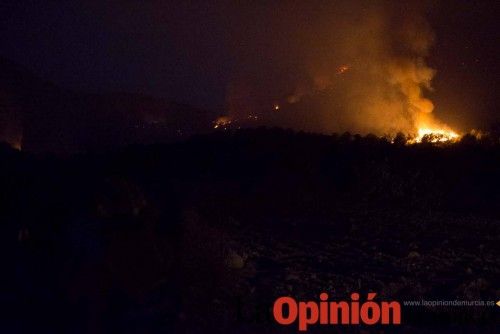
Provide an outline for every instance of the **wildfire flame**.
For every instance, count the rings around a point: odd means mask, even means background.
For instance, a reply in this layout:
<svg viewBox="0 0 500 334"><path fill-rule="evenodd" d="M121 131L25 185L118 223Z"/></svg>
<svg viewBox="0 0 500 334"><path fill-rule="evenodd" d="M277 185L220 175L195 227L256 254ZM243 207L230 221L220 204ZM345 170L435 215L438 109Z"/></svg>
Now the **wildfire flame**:
<svg viewBox="0 0 500 334"><path fill-rule="evenodd" d="M215 129L221 128L225 128L231 125L232 121L230 117L226 116L223 116L218 118L212 123L214 124L213 127Z"/></svg>
<svg viewBox="0 0 500 334"><path fill-rule="evenodd" d="M426 142L429 143L438 143L455 142L459 140L461 136L455 131L450 127L436 118L436 116L431 113L432 109L428 112L421 112L417 114L417 118L414 125L415 127L414 138L408 141L409 144L416 143ZM429 101L432 104L433 103Z"/></svg>
<svg viewBox="0 0 500 334"><path fill-rule="evenodd" d="M339 67L337 71L337 74L342 74L348 71L351 68L347 65L343 65Z"/></svg>
<svg viewBox="0 0 500 334"><path fill-rule="evenodd" d="M18 142L15 142L11 144L12 148L17 149L15 150L21 151L22 149L22 144L19 140Z"/></svg>
<svg viewBox="0 0 500 334"><path fill-rule="evenodd" d="M456 132L450 129L440 128L433 128L423 127L418 129L417 135L412 142L419 143L425 140L432 143L436 143L451 142L458 140L460 137Z"/></svg>

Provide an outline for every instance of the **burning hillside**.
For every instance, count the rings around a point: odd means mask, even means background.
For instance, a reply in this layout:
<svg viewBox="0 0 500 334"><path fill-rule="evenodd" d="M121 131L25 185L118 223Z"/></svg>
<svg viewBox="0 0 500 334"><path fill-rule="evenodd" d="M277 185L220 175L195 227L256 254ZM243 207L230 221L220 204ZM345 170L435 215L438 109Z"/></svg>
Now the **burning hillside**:
<svg viewBox="0 0 500 334"><path fill-rule="evenodd" d="M450 143L457 142L462 136L447 126L443 126L441 127L421 127L415 130L415 132L403 133L405 136L407 144L416 144L425 142L438 144L441 143ZM229 130L240 129L243 127L253 127L263 123L259 123L259 118L254 115L248 115L247 119L235 119L228 116L223 116L219 117L212 122L212 126L214 130ZM397 135L397 134L395 135L389 135L392 143ZM274 107L276 111L280 110L280 107L277 105ZM473 130L470 135L477 136Z"/></svg>
<svg viewBox="0 0 500 334"><path fill-rule="evenodd" d="M306 21L302 11L290 7L277 5L283 18L283 23L267 12L256 11L255 18L271 32L263 36L259 34L258 44L248 32L234 32L236 40L241 41L237 54L238 66L227 91L227 117L239 126L243 123L278 126L313 132L328 133L349 131L362 134L373 133L380 136L402 132L419 142L426 136L438 142L456 139L459 134L441 121L434 111L432 80L437 70L428 65L427 59L435 42L435 35L426 18L426 8L420 4L414 3L339 1L333 9L326 6L324 13L317 13L313 20ZM283 24L284 20L301 23L293 27ZM252 57L248 57L248 46L253 48ZM282 39L274 38L283 35L295 37ZM256 115L257 119L248 116Z"/></svg>
<svg viewBox="0 0 500 334"><path fill-rule="evenodd" d="M415 142L422 142L426 138L431 142L443 142L454 141L458 139L459 135L452 130L439 129L423 128L418 129L418 134L416 138L415 137Z"/></svg>

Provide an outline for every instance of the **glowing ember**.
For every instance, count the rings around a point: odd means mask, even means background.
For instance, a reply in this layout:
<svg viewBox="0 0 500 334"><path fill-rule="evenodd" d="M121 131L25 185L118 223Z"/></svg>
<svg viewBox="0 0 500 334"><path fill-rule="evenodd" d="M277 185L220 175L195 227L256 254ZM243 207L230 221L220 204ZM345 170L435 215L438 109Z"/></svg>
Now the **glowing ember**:
<svg viewBox="0 0 500 334"><path fill-rule="evenodd" d="M414 142L419 143L423 141L427 141L432 143L445 142L456 141L460 137L457 133L452 130L446 129L423 128L419 128L418 133L415 139L414 138Z"/></svg>
<svg viewBox="0 0 500 334"><path fill-rule="evenodd" d="M22 150L22 146L21 142L16 142L11 144L12 148L16 149L16 150L20 151Z"/></svg>
<svg viewBox="0 0 500 334"><path fill-rule="evenodd" d="M280 107L278 104L275 104L274 106L274 110L277 111L279 111Z"/></svg>
<svg viewBox="0 0 500 334"><path fill-rule="evenodd" d="M213 128L215 129L222 128L224 129L228 127L232 122L231 118L230 118L226 116L223 116L218 118L212 123L214 124Z"/></svg>
<svg viewBox="0 0 500 334"><path fill-rule="evenodd" d="M337 74L342 74L346 72L350 69L350 67L346 65L343 65L339 67L337 71Z"/></svg>
<svg viewBox="0 0 500 334"><path fill-rule="evenodd" d="M20 151L22 150L22 147L23 137L21 133L20 135L14 136L13 137L6 140L7 143L14 149Z"/></svg>

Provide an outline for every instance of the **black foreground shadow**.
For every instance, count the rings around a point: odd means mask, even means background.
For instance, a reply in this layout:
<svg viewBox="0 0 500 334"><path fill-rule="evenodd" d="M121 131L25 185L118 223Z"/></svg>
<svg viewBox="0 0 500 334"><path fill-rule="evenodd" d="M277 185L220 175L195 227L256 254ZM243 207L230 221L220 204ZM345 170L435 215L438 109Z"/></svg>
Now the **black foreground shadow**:
<svg viewBox="0 0 500 334"><path fill-rule="evenodd" d="M275 129L257 129L216 133L173 144L130 147L112 152L95 152L63 157L35 155L2 147L0 154L2 275L1 296L4 309L0 326L1 333L269 333L296 332L297 326L283 327L275 324L269 311L278 296L290 295L300 301L315 300L325 290L334 300L346 299L351 292L376 292L379 300L500 300L500 247L500 147L496 138L464 138L460 143L438 146L427 143L409 146L370 136L322 136ZM402 307L403 325L394 326L311 326L310 332L341 333L488 333L498 329L500 307Z"/></svg>

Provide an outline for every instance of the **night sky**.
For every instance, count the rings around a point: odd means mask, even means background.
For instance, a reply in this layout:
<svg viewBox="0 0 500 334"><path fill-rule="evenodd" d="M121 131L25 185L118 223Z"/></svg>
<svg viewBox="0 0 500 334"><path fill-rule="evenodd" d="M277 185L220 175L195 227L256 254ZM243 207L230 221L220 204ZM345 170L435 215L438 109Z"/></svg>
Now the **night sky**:
<svg viewBox="0 0 500 334"><path fill-rule="evenodd" d="M319 31L327 33L324 25L316 29L310 22L325 20L331 11L332 22L342 15L334 11L345 11L348 20L364 10L369 1L357 1L357 5L337 5L334 1L327 5L320 1L283 1L278 4L272 2L254 1L238 5L234 2L184 1L18 1L3 0L0 5L0 55L21 64L41 77L52 81L63 87L81 90L105 92L122 91L143 93L209 109L225 108L228 103L228 93L241 73L252 73L252 78L266 94L281 94L275 87L291 90L283 81L291 82L304 75L295 73L290 75L290 68L301 68L300 59L307 57L300 43L288 43L299 35L302 41L313 40ZM433 91L425 94L433 100L438 117L451 125L463 129L486 126L500 119L498 113L499 44L498 23L499 16L494 1L433 1L422 11L435 36L426 61L437 73L432 81ZM343 61L333 60L335 67ZM326 51L337 49L333 44ZM404 9L411 18L410 9ZM280 77L275 83L273 77Z"/></svg>

